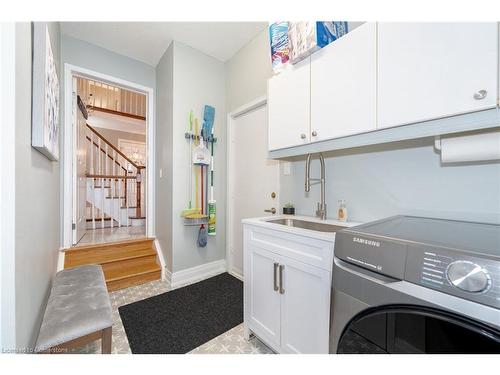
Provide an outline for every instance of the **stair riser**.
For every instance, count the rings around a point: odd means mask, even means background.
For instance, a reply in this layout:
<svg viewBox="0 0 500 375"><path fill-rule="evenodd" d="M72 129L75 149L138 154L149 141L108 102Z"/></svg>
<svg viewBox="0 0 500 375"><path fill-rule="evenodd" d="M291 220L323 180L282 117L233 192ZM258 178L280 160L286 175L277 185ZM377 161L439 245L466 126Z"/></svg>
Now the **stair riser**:
<svg viewBox="0 0 500 375"><path fill-rule="evenodd" d="M88 249L75 249L66 251L65 256L65 268L69 268L86 264L99 264L122 260L128 257L144 256L149 255L156 254L156 251L153 249L151 241L141 242L118 246L100 247Z"/></svg>
<svg viewBox="0 0 500 375"><path fill-rule="evenodd" d="M125 279L114 281L106 282L107 286L109 292L130 287L140 285L149 282L161 279L161 270L160 270L142 275L133 276Z"/></svg>
<svg viewBox="0 0 500 375"><path fill-rule="evenodd" d="M65 250L65 268L69 268L81 265L90 264L99 264L102 266L105 278L109 291L120 289L142 284L148 282L161 279L161 268L157 257L157 253L152 239L144 239L140 240L133 240L101 245L90 245L85 248L76 248Z"/></svg>
<svg viewBox="0 0 500 375"><path fill-rule="evenodd" d="M109 279L111 275L115 274L123 269L129 268L131 269L135 267L141 267L150 264L154 263L158 264L156 257L156 253L152 255L145 256L139 258L125 259L118 261L102 264L103 271L105 275L106 279Z"/></svg>

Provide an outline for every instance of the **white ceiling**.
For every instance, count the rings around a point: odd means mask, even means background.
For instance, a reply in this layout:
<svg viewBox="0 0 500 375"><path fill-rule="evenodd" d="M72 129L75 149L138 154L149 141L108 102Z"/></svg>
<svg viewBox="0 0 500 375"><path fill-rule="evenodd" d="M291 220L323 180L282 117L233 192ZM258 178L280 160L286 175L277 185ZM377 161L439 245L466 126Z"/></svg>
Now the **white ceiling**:
<svg viewBox="0 0 500 375"><path fill-rule="evenodd" d="M154 66L156 66L165 51L173 40L183 43L223 62L229 59L255 36L268 25L264 22L61 22L61 29L62 33L85 41Z"/></svg>

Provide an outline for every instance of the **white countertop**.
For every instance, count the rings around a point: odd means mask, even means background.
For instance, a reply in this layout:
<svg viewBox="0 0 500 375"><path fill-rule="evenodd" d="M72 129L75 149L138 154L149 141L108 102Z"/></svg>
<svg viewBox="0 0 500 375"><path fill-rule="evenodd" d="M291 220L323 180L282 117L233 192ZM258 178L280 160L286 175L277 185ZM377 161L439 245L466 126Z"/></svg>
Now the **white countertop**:
<svg viewBox="0 0 500 375"><path fill-rule="evenodd" d="M279 224L270 222L271 220L286 219L290 219L299 220L323 224L345 227L351 227L362 224L361 222L356 222L350 221L346 222L342 222L338 220L331 219L323 220L315 217L295 215L275 215L271 216L243 219L242 224L249 224L288 233L304 235L304 236L321 239L329 241L334 241L335 237L335 232L324 232Z"/></svg>

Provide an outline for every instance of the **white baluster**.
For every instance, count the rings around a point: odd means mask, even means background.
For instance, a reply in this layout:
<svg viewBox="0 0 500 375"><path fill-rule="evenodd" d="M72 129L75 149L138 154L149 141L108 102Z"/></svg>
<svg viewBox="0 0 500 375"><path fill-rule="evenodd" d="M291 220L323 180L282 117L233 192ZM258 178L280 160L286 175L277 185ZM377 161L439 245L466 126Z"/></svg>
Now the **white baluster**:
<svg viewBox="0 0 500 375"><path fill-rule="evenodd" d="M112 169L112 175L116 177L116 152L117 151L113 150ZM112 211L111 226L113 229L114 225L114 219L112 218L116 217L115 201L113 199L112 201L113 205L112 206ZM116 179L115 177L111 180L112 188L112 197L116 196ZM119 195L118 197L118 203L119 201Z"/></svg>
<svg viewBox="0 0 500 375"><path fill-rule="evenodd" d="M127 189L126 208L126 220L127 228L129 225L129 203L131 192L129 184L129 179L125 179L125 184L127 184ZM127 161L127 165L126 169L127 169L126 177L128 177L128 173L130 166L130 165Z"/></svg>
<svg viewBox="0 0 500 375"><path fill-rule="evenodd" d="M121 186L122 182L120 178L118 181L118 196L120 197L118 200L119 204L118 205L118 227L121 227L121 211L122 199L121 201L122 191Z"/></svg>
<svg viewBox="0 0 500 375"><path fill-rule="evenodd" d="M89 132L90 140L90 174L93 175L95 171L94 164L94 155L95 151L94 142L94 136L92 132ZM92 190L93 198L91 208L92 223L92 227L95 231L95 184L96 180L93 176L91 179L92 186Z"/></svg>

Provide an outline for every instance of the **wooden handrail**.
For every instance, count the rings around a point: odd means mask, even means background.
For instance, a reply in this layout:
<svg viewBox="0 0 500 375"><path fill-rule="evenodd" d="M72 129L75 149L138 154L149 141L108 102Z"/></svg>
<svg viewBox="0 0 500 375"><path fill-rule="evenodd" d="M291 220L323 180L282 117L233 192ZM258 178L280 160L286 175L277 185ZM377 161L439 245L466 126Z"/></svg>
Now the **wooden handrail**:
<svg viewBox="0 0 500 375"><path fill-rule="evenodd" d="M96 174L86 174L87 179L88 178L91 178L98 179L96 178L112 179L118 180L123 179L137 179L137 176L120 175L116 175Z"/></svg>
<svg viewBox="0 0 500 375"><path fill-rule="evenodd" d="M125 171L127 171L127 169L125 168L109 154L108 153L108 158L115 162L116 165ZM89 136L86 136L86 139L90 142L92 142L95 147L98 148L99 148L99 146L94 140L93 142ZM106 154L105 150L101 148L102 149L100 149L103 154Z"/></svg>
<svg viewBox="0 0 500 375"><path fill-rule="evenodd" d="M88 109L111 114L120 116L127 117L139 120L146 120L146 117L123 112L109 109L105 108L87 105Z"/></svg>
<svg viewBox="0 0 500 375"><path fill-rule="evenodd" d="M112 144L102 135L91 126L87 123L86 126L103 141L110 147L114 150L137 169L142 169L147 168L144 166L140 166L138 165L130 159L122 152L116 147Z"/></svg>

